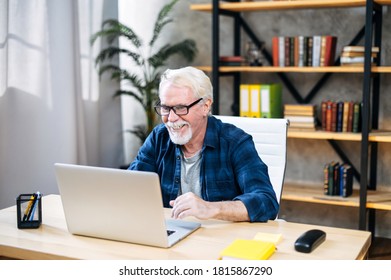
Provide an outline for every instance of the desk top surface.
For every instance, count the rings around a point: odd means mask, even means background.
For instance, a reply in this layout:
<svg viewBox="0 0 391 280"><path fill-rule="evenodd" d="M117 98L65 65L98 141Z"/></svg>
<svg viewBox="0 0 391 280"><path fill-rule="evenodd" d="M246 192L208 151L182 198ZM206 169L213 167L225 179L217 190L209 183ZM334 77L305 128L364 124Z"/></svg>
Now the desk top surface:
<svg viewBox="0 0 391 280"><path fill-rule="evenodd" d="M270 221L266 223L253 223L243 222L237 223L213 220L201 221L202 227L192 234L169 249L165 249L134 244L73 235L68 232L60 198L58 195L48 195L43 198L43 221L41 227L37 229L17 229L16 206L0 210L0 256L23 259L140 259L144 260L151 259L195 259L199 260L218 259L219 253L235 239L253 239L258 232L269 233L282 233L282 240L277 246L277 250L270 259L355 259L361 259L365 257L371 242L371 232L313 225L293 223L285 221ZM325 241L315 250L310 254L295 252L294 247L294 241L304 232L314 228L324 230L327 236ZM167 217L170 213L170 209L165 209Z"/></svg>

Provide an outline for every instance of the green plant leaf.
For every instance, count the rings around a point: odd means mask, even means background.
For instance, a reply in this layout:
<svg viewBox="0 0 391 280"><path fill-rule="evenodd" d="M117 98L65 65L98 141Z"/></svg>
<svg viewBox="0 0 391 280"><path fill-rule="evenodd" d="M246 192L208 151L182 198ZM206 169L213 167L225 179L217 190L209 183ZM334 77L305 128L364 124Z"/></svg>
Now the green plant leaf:
<svg viewBox="0 0 391 280"><path fill-rule="evenodd" d="M95 60L95 64L103 63L105 61L109 59L111 59L115 56L119 56L121 54L125 54L131 58L138 66L142 65L142 61L140 59L140 55L136 53L129 50L111 46L104 49L98 54Z"/></svg>
<svg viewBox="0 0 391 280"><path fill-rule="evenodd" d="M192 40L188 39L176 44L168 44L162 47L156 53L153 46L167 24L173 21L169 16L170 11L179 0L172 0L161 9L158 15L154 26L152 39L149 43L149 53L138 35L128 26L114 19L105 20L102 25L102 29L91 36L90 41L91 45L95 43L98 38L105 39L109 46L102 49L95 59L95 63L100 65L99 70L99 77L107 72L111 74L111 79L121 82L127 86L126 90L120 89L115 92L114 97L122 95L127 95L132 97L143 106L147 120L147 125L142 127L136 127L132 131L143 142L154 127L156 117L153 106L158 99L158 88L162 69L170 57L176 54L180 55L188 61L192 61L197 53L196 43ZM129 63L124 68L110 61L116 56L128 58ZM124 38L131 42L131 48L129 49L118 47L119 38Z"/></svg>
<svg viewBox="0 0 391 280"><path fill-rule="evenodd" d="M168 14L169 14L173 7L179 0L174 0L164 6L163 7L160 11L157 18L156 22L155 22L153 35L151 41L149 42L149 46L153 46L160 34L165 25L166 25L171 22L172 22L172 19L168 18Z"/></svg>
<svg viewBox="0 0 391 280"><path fill-rule="evenodd" d="M179 43L172 45L168 44L164 46L155 54L149 58L149 62L153 67L157 68L163 66L167 59L176 54L181 54L186 60L190 62L193 61L193 60L197 53L196 43L195 41L190 39L187 39Z"/></svg>

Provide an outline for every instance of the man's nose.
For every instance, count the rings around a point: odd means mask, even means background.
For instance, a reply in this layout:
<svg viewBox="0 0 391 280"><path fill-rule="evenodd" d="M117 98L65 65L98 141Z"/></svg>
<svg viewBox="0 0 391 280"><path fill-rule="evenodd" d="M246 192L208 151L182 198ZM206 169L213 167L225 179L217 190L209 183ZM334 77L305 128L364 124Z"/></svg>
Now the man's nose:
<svg viewBox="0 0 391 280"><path fill-rule="evenodd" d="M171 109L168 115L168 119L171 123L172 122L178 119L180 117L173 111L175 110Z"/></svg>

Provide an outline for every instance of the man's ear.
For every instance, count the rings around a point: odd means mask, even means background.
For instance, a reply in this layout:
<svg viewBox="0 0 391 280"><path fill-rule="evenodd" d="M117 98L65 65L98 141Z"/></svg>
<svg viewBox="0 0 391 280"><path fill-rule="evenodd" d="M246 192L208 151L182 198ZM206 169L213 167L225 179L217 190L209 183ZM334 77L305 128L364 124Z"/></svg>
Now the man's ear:
<svg viewBox="0 0 391 280"><path fill-rule="evenodd" d="M204 101L204 111L205 115L208 115L210 110L211 110L212 102L212 100L210 99L208 99Z"/></svg>

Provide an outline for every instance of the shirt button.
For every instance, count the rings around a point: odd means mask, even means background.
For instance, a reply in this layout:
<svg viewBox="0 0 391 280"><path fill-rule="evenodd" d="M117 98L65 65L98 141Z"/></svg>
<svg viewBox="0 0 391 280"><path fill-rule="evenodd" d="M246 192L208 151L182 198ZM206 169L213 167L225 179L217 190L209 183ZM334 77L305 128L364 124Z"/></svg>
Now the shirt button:
<svg viewBox="0 0 391 280"><path fill-rule="evenodd" d="M177 160L180 160L180 156L177 156Z"/></svg>
<svg viewBox="0 0 391 280"><path fill-rule="evenodd" d="M179 183L179 178L177 176L175 179L175 183Z"/></svg>

